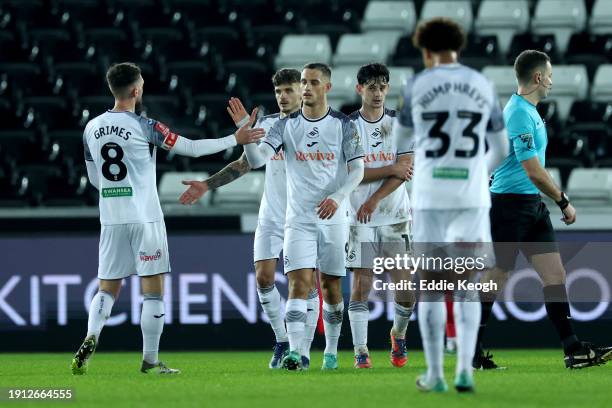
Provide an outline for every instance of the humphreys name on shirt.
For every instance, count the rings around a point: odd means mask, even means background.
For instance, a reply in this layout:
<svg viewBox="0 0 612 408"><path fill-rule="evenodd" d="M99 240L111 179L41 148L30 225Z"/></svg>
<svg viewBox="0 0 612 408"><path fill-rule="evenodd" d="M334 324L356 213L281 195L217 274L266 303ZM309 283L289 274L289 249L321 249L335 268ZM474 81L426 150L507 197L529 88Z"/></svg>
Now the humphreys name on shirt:
<svg viewBox="0 0 612 408"><path fill-rule="evenodd" d="M122 138L127 141L131 135L131 132L122 127L110 125L106 125L108 126L101 127L94 131L94 135L95 139L99 139L103 136L107 136L114 135Z"/></svg>
<svg viewBox="0 0 612 408"><path fill-rule="evenodd" d="M322 152L318 150L315 152L308 152L296 151L296 160L301 161L334 161L336 157L333 152Z"/></svg>
<svg viewBox="0 0 612 408"><path fill-rule="evenodd" d="M445 82L434 87L428 90L423 96L419 98L417 102L423 109L427 109L427 107L441 95L445 95L451 92L469 97L477 103L478 108L483 108L490 103L476 88L467 83L459 82L452 83L450 82Z"/></svg>

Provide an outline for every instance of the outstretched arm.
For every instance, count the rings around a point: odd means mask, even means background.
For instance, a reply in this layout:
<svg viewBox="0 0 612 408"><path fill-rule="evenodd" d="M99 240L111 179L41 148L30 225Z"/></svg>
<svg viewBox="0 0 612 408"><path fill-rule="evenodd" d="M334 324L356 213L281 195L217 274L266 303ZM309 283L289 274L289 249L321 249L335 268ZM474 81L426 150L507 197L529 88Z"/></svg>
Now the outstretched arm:
<svg viewBox="0 0 612 408"><path fill-rule="evenodd" d="M251 170L245 155L244 153L239 159L232 162L227 165L221 170L213 175L205 181L183 180L181 183L190 187L180 196L179 201L183 204L193 204L199 200L209 189L216 189L232 182Z"/></svg>

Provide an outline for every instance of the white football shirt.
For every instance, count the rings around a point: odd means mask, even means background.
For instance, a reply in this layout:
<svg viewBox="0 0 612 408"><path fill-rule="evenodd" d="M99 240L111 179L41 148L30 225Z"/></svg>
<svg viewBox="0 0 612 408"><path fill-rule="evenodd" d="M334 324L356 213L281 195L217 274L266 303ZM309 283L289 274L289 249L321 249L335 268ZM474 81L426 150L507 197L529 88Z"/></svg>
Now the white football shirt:
<svg viewBox="0 0 612 408"><path fill-rule="evenodd" d="M321 201L337 191L345 183L348 172L347 163L364 156L359 134L355 126L346 115L330 108L322 118L315 120L306 119L300 110L278 121L270 130L263 141L277 152L282 148L285 153L287 184L287 201L286 224L301 223L333 224L348 223L350 210L349 198L342 201L333 217L329 220L322 220L316 215L317 206Z"/></svg>
<svg viewBox="0 0 612 408"><path fill-rule="evenodd" d="M454 209L490 207L487 167L485 156L485 135L487 131L501 131L504 127L502 111L493 85L479 72L463 65L457 63L442 65L423 71L411 79L403 88L402 105L398 118L400 125L413 129L415 160L412 195L413 209Z"/></svg>
<svg viewBox="0 0 612 408"><path fill-rule="evenodd" d="M282 148L266 163L265 174L265 185L264 192L260 206L258 219L258 223L262 225L284 225L287 201L285 154ZM270 129L280 118L279 113L261 117L255 126L257 128L263 128L268 133Z"/></svg>
<svg viewBox="0 0 612 408"><path fill-rule="evenodd" d="M349 117L355 124L361 137L362 147L365 154L364 158L365 168L378 168L395 164L399 155L414 153L412 143L407 137L397 141L396 135L392 130L396 112L385 108L381 117L376 121L372 122L365 119L358 110L352 113ZM371 221L366 224L361 224L356 218L357 210L384 184L385 179L361 184L351 193L351 202L353 213L351 221L353 225L377 226L398 224L410 220L410 200L406 188L403 184L381 201L371 217Z"/></svg>
<svg viewBox="0 0 612 408"><path fill-rule="evenodd" d="M162 220L163 216L156 187L156 148L161 147L169 151L176 142L178 135L172 132L163 123L128 112L119 112L107 111L88 122L85 128L83 137L84 141L85 160L94 161L99 181L99 199L100 221L102 225L156 222Z"/></svg>

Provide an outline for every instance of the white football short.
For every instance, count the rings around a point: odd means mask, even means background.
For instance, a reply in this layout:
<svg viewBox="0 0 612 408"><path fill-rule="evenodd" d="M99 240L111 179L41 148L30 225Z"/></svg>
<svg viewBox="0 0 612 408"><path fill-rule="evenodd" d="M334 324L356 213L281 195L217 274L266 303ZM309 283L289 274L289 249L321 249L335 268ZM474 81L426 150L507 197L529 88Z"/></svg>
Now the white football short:
<svg viewBox="0 0 612 408"><path fill-rule="evenodd" d="M468 209L446 210L413 210L413 247L415 257L422 254L433 255L433 248L438 248L434 251L439 255L457 258L476 257L484 259L487 267L492 266L495 260L493 252L489 214L489 208L472 208Z"/></svg>
<svg viewBox="0 0 612 408"><path fill-rule="evenodd" d="M350 227L349 243L346 258L346 268L364 268L373 269L373 257L393 257L411 253L411 240L410 221L405 221L398 224L378 226L356 225Z"/></svg>
<svg viewBox="0 0 612 408"><path fill-rule="evenodd" d="M258 224L255 232L254 243L254 262L271 259L278 259L283 248L284 234L284 225L280 224Z"/></svg>
<svg viewBox="0 0 612 408"><path fill-rule="evenodd" d="M285 239L283 252L284 270L285 274L294 270L306 268L317 268L324 274L336 276L346 276L345 257L348 241L349 225L345 223L332 225L320 224L294 224L285 228Z"/></svg>
<svg viewBox="0 0 612 408"><path fill-rule="evenodd" d="M157 222L128 224L102 225L101 230L99 249L99 259L98 278L107 280L120 279L136 274L140 276L150 276L170 272L169 254L165 224L163 220Z"/></svg>

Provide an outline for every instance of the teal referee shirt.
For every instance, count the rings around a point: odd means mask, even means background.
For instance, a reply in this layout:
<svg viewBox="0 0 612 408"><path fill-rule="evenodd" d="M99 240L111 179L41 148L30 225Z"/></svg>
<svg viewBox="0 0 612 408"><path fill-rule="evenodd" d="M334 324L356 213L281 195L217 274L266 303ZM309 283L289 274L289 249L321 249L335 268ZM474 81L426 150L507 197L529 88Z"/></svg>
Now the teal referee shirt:
<svg viewBox="0 0 612 408"><path fill-rule="evenodd" d="M547 136L546 127L535 106L517 94L513 94L504 109L503 115L505 124L510 142L510 152L500 166L496 169L490 191L494 193L533 194L539 194L537 187L531 182L521 164L521 162L537 156L543 168L545 164L545 152L547 144Z"/></svg>

